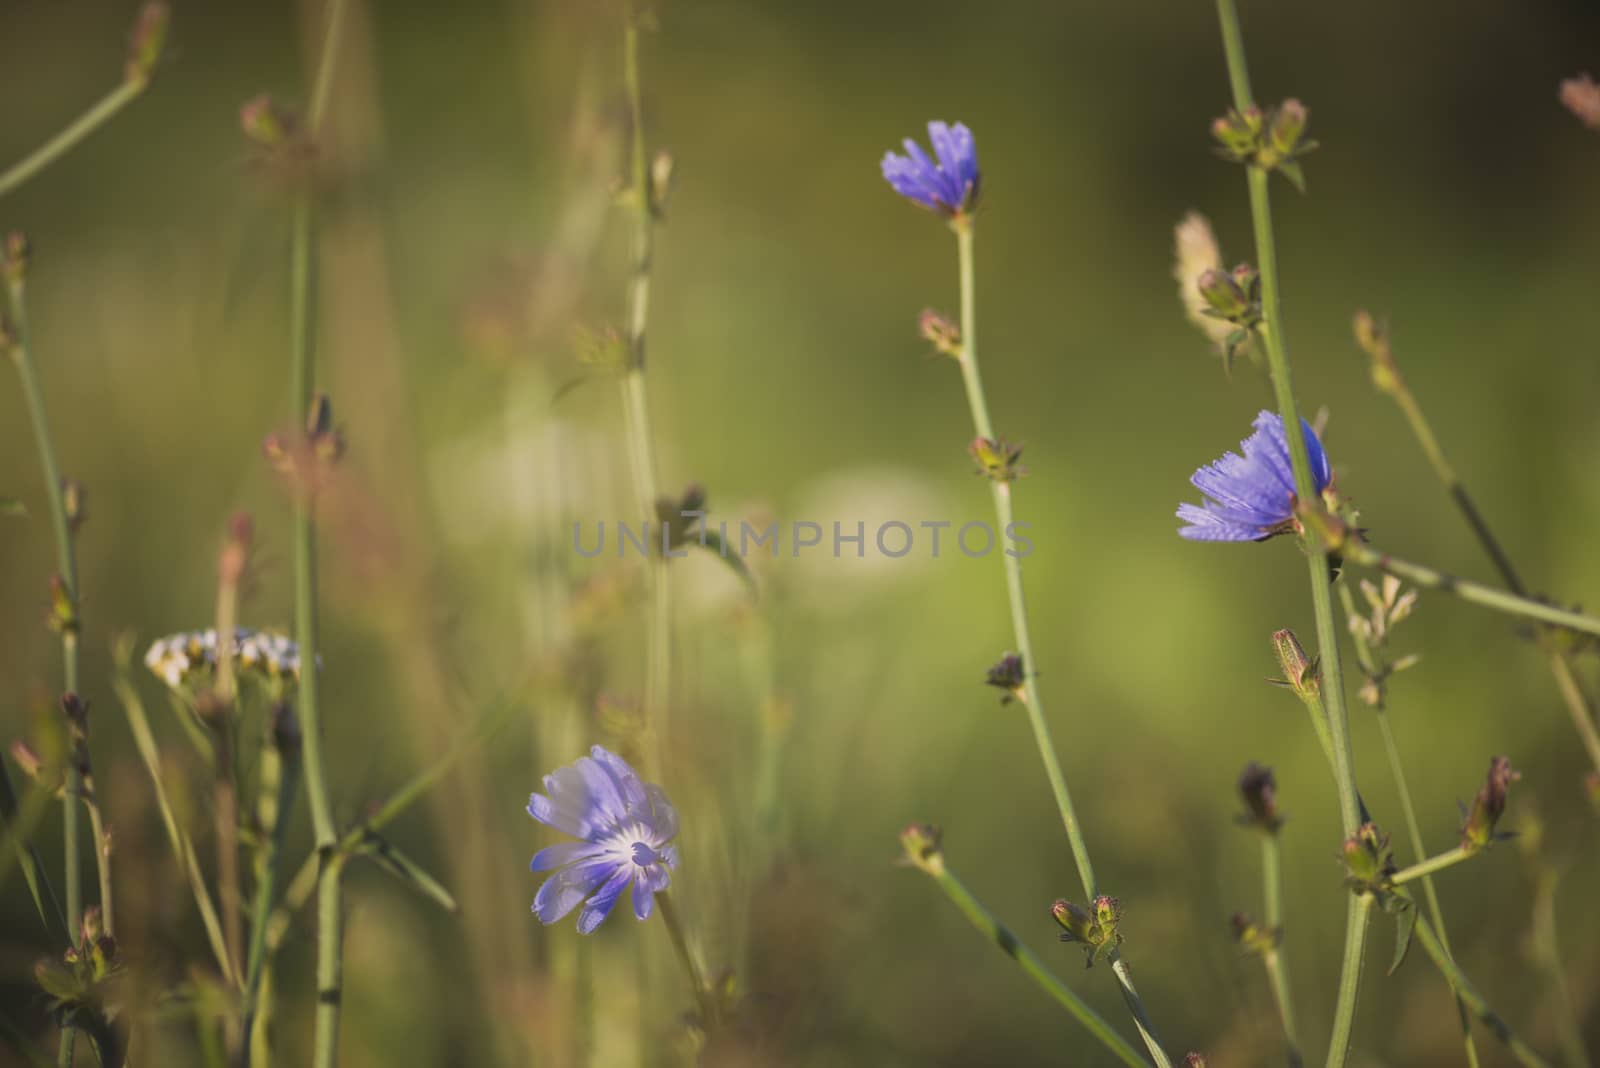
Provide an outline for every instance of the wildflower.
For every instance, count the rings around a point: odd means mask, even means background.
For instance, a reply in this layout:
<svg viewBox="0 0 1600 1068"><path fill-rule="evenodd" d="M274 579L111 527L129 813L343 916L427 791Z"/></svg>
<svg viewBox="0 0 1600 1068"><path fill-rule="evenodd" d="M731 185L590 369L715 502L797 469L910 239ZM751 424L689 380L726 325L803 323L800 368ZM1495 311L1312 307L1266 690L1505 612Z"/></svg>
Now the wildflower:
<svg viewBox="0 0 1600 1068"><path fill-rule="evenodd" d="M644 783L627 762L597 744L590 755L545 777L546 794L532 793L527 812L535 819L581 841L556 844L542 850L532 858L531 871L554 871L537 892L532 909L544 924L556 923L583 902L576 925L580 934L592 933L605 919L631 882L634 913L642 921L651 915L655 893L668 889L670 870L677 866L677 850L668 844L678 831L678 816L660 786Z"/></svg>
<svg viewBox="0 0 1600 1068"><path fill-rule="evenodd" d="M200 672L213 670L217 664L218 636L214 627L201 631L178 633L154 641L145 657L145 665L169 686L179 688ZM269 679L300 677L301 661L298 644L284 635L254 631L241 627L235 629L234 654L237 665L242 669L254 671Z"/></svg>
<svg viewBox="0 0 1600 1068"><path fill-rule="evenodd" d="M930 160L922 148L912 139L905 139L906 156L887 152L881 163L882 175L898 193L925 208L950 218L969 215L977 205L980 179L974 140L968 128L959 123L952 126L934 120L928 124L929 137L938 161Z"/></svg>
<svg viewBox="0 0 1600 1068"><path fill-rule="evenodd" d="M1260 541L1290 530L1294 520L1295 486L1287 441L1279 415L1263 410L1254 421L1255 432L1242 443L1243 456L1229 452L1217 461L1196 471L1190 482L1207 497L1203 505L1181 504L1176 514L1189 524L1178 531L1181 537L1202 541ZM1311 426L1301 419L1315 489L1320 494L1332 481L1332 471L1322 446Z"/></svg>

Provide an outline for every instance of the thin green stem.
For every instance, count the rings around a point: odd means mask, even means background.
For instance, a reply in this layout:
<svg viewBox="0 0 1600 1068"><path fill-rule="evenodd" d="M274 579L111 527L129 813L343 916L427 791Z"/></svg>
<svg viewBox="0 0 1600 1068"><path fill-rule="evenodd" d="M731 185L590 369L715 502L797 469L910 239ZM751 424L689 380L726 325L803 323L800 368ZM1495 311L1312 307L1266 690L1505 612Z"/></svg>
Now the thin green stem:
<svg viewBox="0 0 1600 1068"><path fill-rule="evenodd" d="M253 1052L256 1047L253 1033L258 1016L263 976L267 962L267 936L281 866L282 852L289 816L298 787L300 764L298 749L293 743L277 747L277 784L272 804L273 820L269 828L262 828L265 838L256 875L257 882L251 915L251 938L247 958L242 1032L244 1068L250 1068Z"/></svg>
<svg viewBox="0 0 1600 1068"><path fill-rule="evenodd" d="M703 1028L709 1033L717 1028L720 1022L716 997L705 981L703 971L695 957L669 891L663 890L656 894L656 906L659 910L677 956L685 971L699 1010Z"/></svg>
<svg viewBox="0 0 1600 1068"><path fill-rule="evenodd" d="M314 1068L331 1068L336 1063L342 998L342 941L341 882L345 857L336 850L338 839L328 790L319 697L316 533L312 481L308 472L294 497L293 537L295 568L295 632L301 658L296 712L302 724L304 770L318 857L317 1007L315 1015ZM293 209L290 261L291 336L291 425L303 434L311 409L314 378L315 294L314 262L316 251L313 187L300 190ZM343 0L330 0L325 31L312 89L308 128L313 140L320 134L328 103L346 6Z"/></svg>
<svg viewBox="0 0 1600 1068"><path fill-rule="evenodd" d="M66 507L63 484L43 396L31 352L23 275L26 265L12 265L8 288L13 333L9 354L19 374L39 456L56 543L57 564L66 599L68 619L60 620L64 686L64 693L79 693L78 629L80 600L74 540ZM83 792L78 761L68 759L63 800L63 843L64 887L69 943L75 945L79 935L83 909L78 806ZM59 1063L70 1066L75 1045L75 1029L70 1026L62 1030Z"/></svg>
<svg viewBox="0 0 1600 1068"><path fill-rule="evenodd" d="M1427 920L1419 917L1416 924L1415 937L1461 999L1478 1019L1505 1045L1519 1063L1531 1068L1551 1068L1550 1064L1518 1037L1510 1027L1489 1005L1475 989L1446 951Z"/></svg>
<svg viewBox="0 0 1600 1068"><path fill-rule="evenodd" d="M1335 1014L1327 1061L1328 1068L1337 1068L1345 1063L1348 1056L1363 965L1367 930L1373 899L1371 894L1351 894L1347 909L1346 934Z"/></svg>
<svg viewBox="0 0 1600 1068"><path fill-rule="evenodd" d="M655 441L651 426L646 370L647 332L656 217L645 131L641 84L639 12L631 3L625 17L623 71L631 122L630 203L633 212L631 267L627 293L627 362L622 381L622 402L637 509L659 539L662 535L654 521L659 497ZM651 541L651 613L647 644L644 722L655 741L644 749L657 762L667 739L667 718L670 714L672 611L670 579L665 547Z"/></svg>
<svg viewBox="0 0 1600 1068"><path fill-rule="evenodd" d="M1002 555L1014 638L1024 669L1022 700L1087 899L1092 901L1098 893L1094 871L1068 786L1054 746L1037 684L1037 662L1034 656L1019 556L1009 551ZM993 440L992 422L983 389L975 340L976 335L975 264L971 216L958 216L952 225L957 237L961 315L961 352L959 362L976 436ZM1134 987L1126 964L1116 952L1112 954L1112 967L1122 995L1158 1068L1170 1065L1141 999ZM991 488L998 531L1008 531L1014 523L1010 482L994 479Z"/></svg>
<svg viewBox="0 0 1600 1068"><path fill-rule="evenodd" d="M1275 394L1293 469L1297 500L1308 505L1318 500L1292 384L1270 202L1269 173L1260 166L1248 165L1247 179L1261 288L1265 341ZM1354 834L1361 820L1361 807L1348 728L1338 634L1332 606L1327 553L1307 539L1307 566L1317 632L1323 687L1343 829L1347 837ZM1359 985L1371 901L1364 894L1353 901L1347 915L1346 943L1328 1062L1331 1068L1342 1066L1346 1060ZM1254 105L1235 0L1218 0L1217 6L1235 108L1242 112Z"/></svg>
<svg viewBox="0 0 1600 1068"><path fill-rule="evenodd" d="M1282 946L1283 938L1281 856L1276 832L1261 834L1264 906L1266 923L1273 933L1274 947L1263 956L1284 1031L1287 1045L1286 1055L1290 1068L1300 1068L1303 1062L1298 1040L1296 1019Z"/></svg>
<svg viewBox="0 0 1600 1068"><path fill-rule="evenodd" d="M1569 629L1585 634L1600 635L1600 618L1561 609L1552 605L1457 577L1425 566L1398 559L1352 540L1340 550L1347 560L1360 566L1385 572L1421 587L1450 593L1463 600L1514 616Z"/></svg>
<svg viewBox="0 0 1600 1068"><path fill-rule="evenodd" d="M35 176L88 137L144 92L148 85L146 81L129 81L125 80L70 124L52 137L32 153L0 174L0 196L6 195Z"/></svg>
<svg viewBox="0 0 1600 1068"><path fill-rule="evenodd" d="M1068 1011L1082 1026L1122 1063L1137 1068L1148 1068L1148 1062L1105 1020L1054 974L1006 927L998 921L971 893L941 859L925 869L946 895L981 934L1021 967L1024 973L1052 999Z"/></svg>
<svg viewBox="0 0 1600 1068"><path fill-rule="evenodd" d="M1474 856L1475 852L1461 846L1457 846L1443 853L1425 859L1403 869L1394 874L1390 881L1395 885L1402 885L1420 878L1425 878Z"/></svg>

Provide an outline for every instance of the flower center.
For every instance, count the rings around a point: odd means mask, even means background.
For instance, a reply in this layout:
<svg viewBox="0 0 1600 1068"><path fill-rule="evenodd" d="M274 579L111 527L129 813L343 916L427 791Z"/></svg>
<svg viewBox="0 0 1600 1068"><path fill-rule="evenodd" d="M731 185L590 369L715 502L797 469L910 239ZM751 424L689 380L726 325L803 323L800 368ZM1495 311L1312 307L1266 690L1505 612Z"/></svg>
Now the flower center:
<svg viewBox="0 0 1600 1068"><path fill-rule="evenodd" d="M635 864L641 867L656 863L660 860L660 854L647 843L642 841L637 841L632 844L632 859Z"/></svg>

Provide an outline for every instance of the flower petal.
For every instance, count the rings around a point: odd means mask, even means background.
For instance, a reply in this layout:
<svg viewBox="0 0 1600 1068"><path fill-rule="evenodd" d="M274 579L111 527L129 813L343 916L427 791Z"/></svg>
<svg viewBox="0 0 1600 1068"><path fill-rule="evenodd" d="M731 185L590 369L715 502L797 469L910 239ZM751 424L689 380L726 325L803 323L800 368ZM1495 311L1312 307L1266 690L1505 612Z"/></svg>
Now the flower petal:
<svg viewBox="0 0 1600 1068"><path fill-rule="evenodd" d="M544 924L551 924L559 921L603 883L621 869L626 875L626 866L620 866L610 858L597 858L561 869L544 882L537 893L533 905L533 910Z"/></svg>
<svg viewBox="0 0 1600 1068"><path fill-rule="evenodd" d="M631 865L624 865L618 867L611 876L594 896L589 899L578 915L577 928L579 934L590 934L605 920L632 878Z"/></svg>
<svg viewBox="0 0 1600 1068"><path fill-rule="evenodd" d="M541 850L532 857L530 869L535 872L553 870L599 855L605 847L585 842L571 842L553 845Z"/></svg>

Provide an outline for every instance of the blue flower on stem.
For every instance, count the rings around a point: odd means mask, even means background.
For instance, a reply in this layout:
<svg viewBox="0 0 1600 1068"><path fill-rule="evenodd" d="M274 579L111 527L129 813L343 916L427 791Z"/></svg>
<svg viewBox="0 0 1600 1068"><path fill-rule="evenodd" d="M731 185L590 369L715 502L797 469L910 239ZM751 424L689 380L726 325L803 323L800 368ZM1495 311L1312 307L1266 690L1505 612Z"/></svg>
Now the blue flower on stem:
<svg viewBox="0 0 1600 1068"><path fill-rule="evenodd" d="M1178 531L1182 537L1202 541L1260 541L1292 529L1295 485L1286 437L1279 414L1262 410L1254 421L1255 432L1241 444L1243 456L1230 452L1217 461L1196 471L1190 482L1207 497L1202 505L1180 504L1176 516L1189 524ZM1325 452L1312 427L1301 420L1315 490L1320 494L1331 482L1331 469Z"/></svg>
<svg viewBox="0 0 1600 1068"><path fill-rule="evenodd" d="M599 745L573 765L560 768L543 779L547 794L532 793L527 812L535 819L581 841L553 845L538 852L531 861L532 871L554 871L537 892L532 909L544 924L556 923L583 902L576 925L580 934L589 934L605 920L623 892L631 883L634 913L641 921L651 916L655 894L668 888L671 870L677 867L677 850L669 844L678 831L678 816L660 786L644 783L628 763Z"/></svg>
<svg viewBox="0 0 1600 1068"><path fill-rule="evenodd" d="M974 138L967 127L959 123L953 126L935 120L928 124L929 137L938 161L931 160L920 146L908 137L904 142L907 155L886 152L881 165L883 176L898 193L923 207L948 217L970 213L977 204L980 181Z"/></svg>

